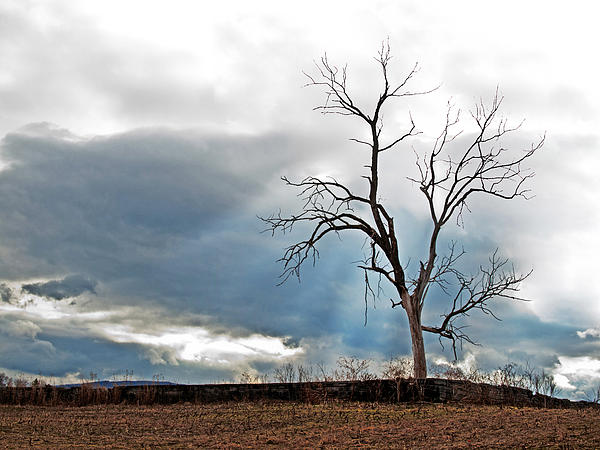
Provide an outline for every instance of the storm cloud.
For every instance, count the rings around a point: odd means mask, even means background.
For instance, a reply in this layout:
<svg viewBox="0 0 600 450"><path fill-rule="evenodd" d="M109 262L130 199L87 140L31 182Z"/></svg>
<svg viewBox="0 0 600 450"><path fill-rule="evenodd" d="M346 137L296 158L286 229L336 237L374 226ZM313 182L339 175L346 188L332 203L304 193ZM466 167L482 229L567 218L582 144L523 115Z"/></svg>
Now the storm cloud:
<svg viewBox="0 0 600 450"><path fill-rule="evenodd" d="M3 347L6 355L17 354L15 344L44 354L29 369L58 372L57 357L62 358L62 376L79 371L100 371L81 347L86 342L99 348L93 351L105 373L119 370L128 353L134 354L138 372L151 373L157 367L175 374L174 368L198 365L197 380L212 381L209 374L231 379L240 367L268 370L282 357L332 364L341 353L383 358L410 352L404 317L380 299L368 305L369 323L363 327L364 309L362 275L353 262L361 257L361 237L351 235L324 243L316 270L306 266L300 284L293 281L275 287L281 267L276 261L289 237L260 234L262 226L255 214L273 209L275 202L287 208L296 208L293 192L282 190L277 175L289 169L291 155L302 155L301 148L326 144L290 136L215 136L187 130L148 129L87 140L50 124L35 124L7 136L2 143L2 155L10 164L0 175L0 207L10 212L0 224L0 239L2 251L16 256L10 261L0 261L6 293L19 284L24 293L55 300L80 297L76 304L50 306L41 299L20 304L5 312L16 318L20 337ZM502 356L535 362L547 367L557 363L557 354L576 356L598 353L593 343L582 347L575 327L541 322L532 312L500 302L497 314L506 321L499 327L491 317L467 319L473 338L484 343L487 350L475 352L482 368L493 369ZM472 266L493 249L494 242L476 237L463 241L471 253L465 263ZM407 249L423 247L422 219L400 209L405 229L422 238ZM434 294L423 319L435 324L445 299ZM431 358L451 354L442 351L436 339L427 338ZM7 368L16 369L18 360L7 357ZM533 339L529 330L544 330ZM112 360L111 351L123 355ZM22 279L45 281L21 283Z"/></svg>
<svg viewBox="0 0 600 450"><path fill-rule="evenodd" d="M41 283L26 284L22 285L22 289L26 292L34 295L48 297L57 300L62 300L66 298L76 297L85 292L89 292L95 294L95 290L96 282L80 275L70 275L61 280L52 280L47 282Z"/></svg>
<svg viewBox="0 0 600 450"><path fill-rule="evenodd" d="M233 339L231 346L261 332L265 337L274 336L293 348L304 338L326 334L340 322L336 310L337 294L331 287L292 284L281 289L275 286L279 269L275 261L282 244L261 233L262 225L255 215L264 209L269 199L277 198L269 186L278 181L277 174L284 170L294 149L312 145L303 138L292 139L272 134L259 137L199 135L196 131L177 132L163 129L140 130L120 135L82 139L63 129L48 124L35 124L9 135L2 141L2 158L10 163L0 174L1 207L11 211L0 224L1 251L14 255L10 262L2 258L0 269L6 282L4 291L20 285L24 293L56 300L81 296L76 305L57 306L51 314L41 312L47 306L41 299L18 305L32 314L37 306L41 315L54 316L60 322L76 313L91 314L131 306L138 321L111 316L114 323L128 324L125 334L99 330L96 338L129 343L130 349L145 343L151 346L140 353L154 362L174 361L172 357L161 357L147 336L177 333L174 328L197 327L195 341ZM54 337L50 341L69 342L55 334L62 332L50 323L40 325ZM343 266L329 266L324 273L331 272L331 279L339 283ZM161 315L148 314L158 308ZM79 333L79 324L70 333ZM22 283L20 280L45 280Z"/></svg>
<svg viewBox="0 0 600 450"><path fill-rule="evenodd" d="M426 4L383 1L305 2L301 4L232 2L205 5L185 0L169 4L130 0L91 2L6 0L0 6L0 54L6 62L0 69L0 212L0 369L71 378L94 371L105 377L126 369L148 378L159 371L171 380L195 382L233 379L241 370L267 371L286 361L334 363L340 354L376 359L411 353L404 311L391 309L387 292L368 302L366 327L363 275L354 262L364 257L361 237L349 234L323 241L316 267L305 266L301 278L278 287L281 250L306 232L300 227L290 235L270 237L257 217L279 211L295 213L303 205L294 191L284 188L278 177L332 176L363 193L366 151L348 140L369 133L349 117L319 115L310 110L324 100L321 90L302 88L313 61L326 51L333 65L347 68L349 94L369 111L381 89L381 75L372 58L387 37L393 52L389 74L395 82L418 61L422 70L413 79L415 90L441 87L430 95L401 98L384 115L386 139L403 132L413 117L420 135L382 158L380 194L396 221L402 261L414 272L427 247L430 220L425 202L407 176L415 176L414 154L427 155L440 131L448 100L465 112L500 89L505 98L502 111L514 126L527 118L515 138L502 144L523 149L546 133L546 145L531 161L537 177L530 181L534 196L529 202L475 199L462 227L448 224L441 238L440 254L453 239L467 250L461 268L471 274L496 248L523 272L535 269L520 291L530 302L495 302L494 309L503 322L476 313L461 322L481 347L465 345L460 356L491 370L510 360L528 361L562 376L567 395L577 397L598 378L600 310L595 276L600 242L598 235L600 140L597 127L599 98L594 15L580 9L511 1L492 15L480 2ZM447 306L445 296L433 289L422 319L434 326ZM454 356L432 336L426 336L429 363ZM455 145L475 131L467 126ZM511 23L511 34L499 32Z"/></svg>

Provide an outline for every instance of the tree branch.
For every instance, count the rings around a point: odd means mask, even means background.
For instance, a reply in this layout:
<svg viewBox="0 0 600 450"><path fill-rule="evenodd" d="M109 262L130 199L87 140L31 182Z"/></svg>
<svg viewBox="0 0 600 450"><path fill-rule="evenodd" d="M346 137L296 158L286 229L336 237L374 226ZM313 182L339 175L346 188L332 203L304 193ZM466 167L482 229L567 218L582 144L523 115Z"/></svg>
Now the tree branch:
<svg viewBox="0 0 600 450"><path fill-rule="evenodd" d="M490 257L488 267L480 266L478 275L472 276L466 276L452 265L464 252L455 255L453 245L451 253L438 267L435 282L442 287L443 291L448 295L450 282L446 279L440 284L441 275L450 274L454 276L457 286L456 292L451 301L451 307L449 312L442 315L443 321L439 327L423 326L423 331L437 334L452 341L453 349L456 356L456 343L462 341L475 343L461 331L465 327L457 327L454 322L461 316L468 316L471 311L476 309L496 319L500 320L489 307L488 302L497 298L501 298L524 301L528 300L517 295L521 283L532 274L532 270L525 274L517 274L508 259L499 258L497 248Z"/></svg>

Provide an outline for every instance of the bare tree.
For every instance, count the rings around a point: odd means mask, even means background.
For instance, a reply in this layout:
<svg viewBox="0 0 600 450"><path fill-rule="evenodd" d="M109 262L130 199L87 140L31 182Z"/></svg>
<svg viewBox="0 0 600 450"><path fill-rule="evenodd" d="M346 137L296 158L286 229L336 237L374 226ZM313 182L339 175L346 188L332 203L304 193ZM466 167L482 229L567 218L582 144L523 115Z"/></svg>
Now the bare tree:
<svg viewBox="0 0 600 450"><path fill-rule="evenodd" d="M300 268L308 260L314 263L318 257L317 244L328 235L352 230L364 234L370 248L360 266L365 275L365 302L368 295L376 296L368 275L376 275L380 281L385 280L395 288L398 298L390 300L392 308L401 307L406 312L411 334L415 378L426 378L427 370L422 331L438 335L441 344L443 338L450 340L456 357L456 345L473 341L456 321L476 309L494 316L488 305L494 298L521 299L518 295L519 285L531 273L517 274L508 260L500 257L497 251L490 256L488 265L480 267L477 275L468 275L457 269L457 262L465 252L452 243L446 255L438 256L438 242L441 230L453 218L460 224L464 212L469 210L466 201L479 194L505 199L529 196L526 181L535 174L525 163L543 145L544 137L524 150L512 151L502 145L502 138L520 128L521 124L512 127L498 114L502 101L497 90L489 106L480 101L470 114L477 131L470 137L462 136L459 152L455 148L458 144L460 112L449 104L443 129L430 151L416 159L418 177L412 179L426 199L432 227L425 255L414 277L408 277L401 261L398 240L411 238L396 230L393 216L379 200L380 176L380 161L384 153L400 148L400 144L419 133L411 115L406 130L390 140L382 135L384 124L382 117L384 107L395 100L428 93L433 90L417 91L408 88L418 70L417 64L399 83L393 84L387 71L391 57L389 43L383 43L376 59L381 72L383 85L372 112L368 112L354 101L348 90L346 65L341 69L331 64L325 54L316 64L315 75L307 74L307 85L323 89L325 93L325 102L314 109L325 114L336 114L358 118L367 127L369 138L350 140L369 148L370 155L366 191L359 195L334 178L308 177L298 182L282 177L285 184L299 190L299 195L304 201L303 210L296 214L282 217L281 212L262 219L273 234L277 231L290 232L294 226L303 223L308 225L311 231L306 238L288 247L280 260L283 264L282 283L292 276L300 277ZM431 285L436 285L448 296L449 310L442 315L438 326L423 325L420 319Z"/></svg>

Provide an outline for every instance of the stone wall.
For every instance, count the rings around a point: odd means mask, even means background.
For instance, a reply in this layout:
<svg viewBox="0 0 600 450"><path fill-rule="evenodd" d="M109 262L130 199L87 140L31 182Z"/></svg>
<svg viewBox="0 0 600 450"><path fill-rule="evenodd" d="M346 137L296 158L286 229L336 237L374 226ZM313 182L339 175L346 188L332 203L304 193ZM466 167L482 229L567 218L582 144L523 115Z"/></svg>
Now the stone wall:
<svg viewBox="0 0 600 450"><path fill-rule="evenodd" d="M114 403L149 404L156 403L165 404L181 402L209 402L275 400L298 401L315 403L330 400L342 400L376 402L456 402L478 404L526 406L560 408L595 406L587 402L573 402L532 393L528 390L514 387L477 384L465 381L429 378L424 380L384 380L249 384L166 385L126 386L118 386L111 388L95 388L92 384L81 387L63 388L52 387L0 388L0 403L11 404L80 405Z"/></svg>

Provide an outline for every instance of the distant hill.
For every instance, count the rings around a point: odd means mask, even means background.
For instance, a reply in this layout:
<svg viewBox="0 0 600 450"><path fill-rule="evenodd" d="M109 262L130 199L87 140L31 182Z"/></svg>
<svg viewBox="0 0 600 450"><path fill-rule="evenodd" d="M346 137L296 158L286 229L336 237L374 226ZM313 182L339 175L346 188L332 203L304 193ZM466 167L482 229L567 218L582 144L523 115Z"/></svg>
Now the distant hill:
<svg viewBox="0 0 600 450"><path fill-rule="evenodd" d="M179 383L175 383L166 381L151 381L145 380L123 381L113 381L103 380L105 381L100 381L81 383L67 384L57 385L56 387L66 388L79 387L83 385L88 386L99 388L111 388L115 386L134 386L157 385L176 385Z"/></svg>

